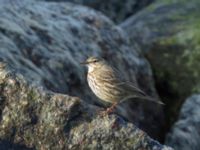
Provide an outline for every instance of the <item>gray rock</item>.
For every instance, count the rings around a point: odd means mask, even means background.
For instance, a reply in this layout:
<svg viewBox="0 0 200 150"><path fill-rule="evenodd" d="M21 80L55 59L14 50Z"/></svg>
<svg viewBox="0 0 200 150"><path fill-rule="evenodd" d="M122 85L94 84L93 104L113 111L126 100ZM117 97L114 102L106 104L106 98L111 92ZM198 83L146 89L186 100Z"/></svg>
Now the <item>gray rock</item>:
<svg viewBox="0 0 200 150"><path fill-rule="evenodd" d="M99 117L98 112L99 108L89 104L76 97L51 92L27 83L25 78L0 62L0 119L1 117L0 126L0 150L15 149L39 149L37 150L46 149L54 149L58 150L65 149L102 149L106 150L111 149L130 149L137 150L135 149L156 150L172 150L171 148L160 144L152 139L145 133L132 124L128 123L121 118L115 115L112 115L104 117Z"/></svg>
<svg viewBox="0 0 200 150"><path fill-rule="evenodd" d="M199 142L200 136L200 112L200 108L199 110L200 102L200 95L194 95L190 97L189 97L183 105L181 109L181 111L178 120L173 126L170 132L167 136L166 141L165 143L173 147L177 150L199 150L200 144L200 140Z"/></svg>
<svg viewBox="0 0 200 150"><path fill-rule="evenodd" d="M113 20L115 22L119 23L137 12L154 1L155 0L43 0L45 1L64 2L72 2L78 4L80 4L93 8L102 12L107 16Z"/></svg>
<svg viewBox="0 0 200 150"><path fill-rule="evenodd" d="M100 13L85 7L79 6L69 3L59 3L27 1L20 1L20 5L14 5L11 3L1 3L0 8L0 59L6 62L21 73L25 77L27 81L43 87L54 92L65 93L82 98L91 104L100 105L101 103L94 95L89 88L86 81L86 68L78 63L84 60L89 56L96 55L104 58L112 65L119 70L124 78L139 85L145 91L152 96L157 97L153 82L151 69L149 64L139 52L136 45L130 45L129 40L121 29L113 24L114 23ZM121 114L128 120L133 122L152 136L157 138L161 137L164 123L163 116L163 108L153 103L143 102L138 103L131 101L120 105L117 112Z"/></svg>
<svg viewBox="0 0 200 150"><path fill-rule="evenodd" d="M155 80L159 94L163 100L167 105L169 122L173 122L178 114L180 106L188 96L196 92L200 92L200 68L198 67L199 63L200 53L199 45L200 7L200 3L198 0L186 1L169 1L161 0L163 1L158 1L143 10L136 15L125 21L121 26L130 36L131 42L137 42L139 46L147 57L151 64L155 74Z"/></svg>

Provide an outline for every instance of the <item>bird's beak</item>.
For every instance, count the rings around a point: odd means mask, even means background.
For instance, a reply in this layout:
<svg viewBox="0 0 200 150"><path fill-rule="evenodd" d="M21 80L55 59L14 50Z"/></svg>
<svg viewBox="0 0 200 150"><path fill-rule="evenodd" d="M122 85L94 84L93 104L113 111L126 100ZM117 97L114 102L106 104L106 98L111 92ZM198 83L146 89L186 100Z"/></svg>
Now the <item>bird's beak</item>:
<svg viewBox="0 0 200 150"><path fill-rule="evenodd" d="M86 61L84 62L79 63L82 65L85 65L89 63Z"/></svg>

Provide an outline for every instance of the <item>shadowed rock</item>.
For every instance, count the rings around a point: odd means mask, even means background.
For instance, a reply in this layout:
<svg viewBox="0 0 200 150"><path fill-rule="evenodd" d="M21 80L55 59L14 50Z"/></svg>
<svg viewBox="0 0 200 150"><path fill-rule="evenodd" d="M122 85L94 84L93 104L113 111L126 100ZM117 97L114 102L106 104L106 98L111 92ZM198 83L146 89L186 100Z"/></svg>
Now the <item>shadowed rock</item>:
<svg viewBox="0 0 200 150"><path fill-rule="evenodd" d="M21 144L15 144L9 141L5 140L0 140L0 149L3 150L12 150L10 149L15 150L35 150L33 148L29 148Z"/></svg>
<svg viewBox="0 0 200 150"><path fill-rule="evenodd" d="M85 5L93 8L102 12L107 16L113 20L113 21L118 23L123 21L124 20L137 12L141 9L153 2L155 0L42 0L45 1L63 2L73 2L73 3Z"/></svg>
<svg viewBox="0 0 200 150"><path fill-rule="evenodd" d="M181 111L178 120L173 126L170 132L167 136L166 140L166 144L173 146L176 150L198 150L200 146L200 141L199 143L200 135L200 125L199 127L200 121L200 108L199 110L200 102L200 95L193 95L186 100L181 109Z"/></svg>

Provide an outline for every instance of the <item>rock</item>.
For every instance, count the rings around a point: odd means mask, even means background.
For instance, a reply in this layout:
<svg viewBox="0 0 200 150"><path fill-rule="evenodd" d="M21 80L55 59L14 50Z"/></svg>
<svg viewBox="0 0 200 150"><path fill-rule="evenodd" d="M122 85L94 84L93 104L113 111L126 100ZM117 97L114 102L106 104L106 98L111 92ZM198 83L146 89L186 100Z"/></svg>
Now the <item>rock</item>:
<svg viewBox="0 0 200 150"><path fill-rule="evenodd" d="M190 97L189 97L183 105L180 113L179 118L175 124L173 126L170 132L167 136L166 140L166 144L173 146L176 150L198 150L200 146L200 141L199 143L200 135L200 125L199 127L200 121L200 108L199 110L200 102L200 95L194 95Z"/></svg>
<svg viewBox="0 0 200 150"><path fill-rule="evenodd" d="M159 94L163 100L166 104L167 111L167 115L171 123L175 120L178 114L180 106L184 102L185 98L194 93L200 91L200 70L198 66L199 65L200 51L199 37L200 13L200 4L198 0L175 2L162 0L164 1L160 2L158 1L143 10L136 15L131 17L120 25L129 35L132 42L137 42L139 46L150 62L154 71L155 75L156 84Z"/></svg>
<svg viewBox="0 0 200 150"><path fill-rule="evenodd" d="M120 149L136 149L159 150L172 150L171 148L162 145L152 139L145 133L132 124L128 123L121 118L115 115L112 115L104 117L99 117L98 112L99 108L86 103L79 98L47 91L40 87L38 87L26 82L26 79L21 74L17 73L4 65L5 66L0 68L0 111L0 150L15 149L54 149L58 150L65 149Z"/></svg>
<svg viewBox="0 0 200 150"><path fill-rule="evenodd" d="M0 41L1 45L0 50L0 60L5 61L23 75L26 81L42 87L54 92L63 93L79 97L87 101L88 103L102 106L102 102L97 99L88 87L86 80L86 68L79 63L84 60L89 56L96 55L104 58L112 65L119 70L124 78L129 81L137 83L146 92L153 97L157 97L153 82L151 69L149 64L139 52L136 45L130 45L129 40L121 29L113 24L114 23L100 13L85 7L79 6L69 3L56 3L29 1L20 1L20 5L14 5L11 3L0 4ZM163 115L163 108L153 103L143 102L138 103L133 101L127 102L118 106L117 112L130 121L135 123L139 127L147 132L151 136L157 139L163 135L163 126L164 122Z"/></svg>
<svg viewBox="0 0 200 150"><path fill-rule="evenodd" d="M142 9L146 6L153 2L154 0L116 0L44 0L46 1L50 1L59 2L63 1L64 2L72 2L77 4L81 4L93 8L102 12L107 16L113 20L114 22L119 23L137 12Z"/></svg>

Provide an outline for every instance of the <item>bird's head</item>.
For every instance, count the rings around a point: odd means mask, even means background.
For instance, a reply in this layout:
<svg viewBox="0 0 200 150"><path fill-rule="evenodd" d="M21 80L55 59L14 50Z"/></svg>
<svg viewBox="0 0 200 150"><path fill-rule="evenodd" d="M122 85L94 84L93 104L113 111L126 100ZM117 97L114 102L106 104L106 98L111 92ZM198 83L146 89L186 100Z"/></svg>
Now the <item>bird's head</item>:
<svg viewBox="0 0 200 150"><path fill-rule="evenodd" d="M101 67L103 67L101 66L105 64L105 63L104 59L103 59L96 57L89 57L86 61L81 63L82 64L89 66L88 67L88 71L91 72L95 69L97 69Z"/></svg>

